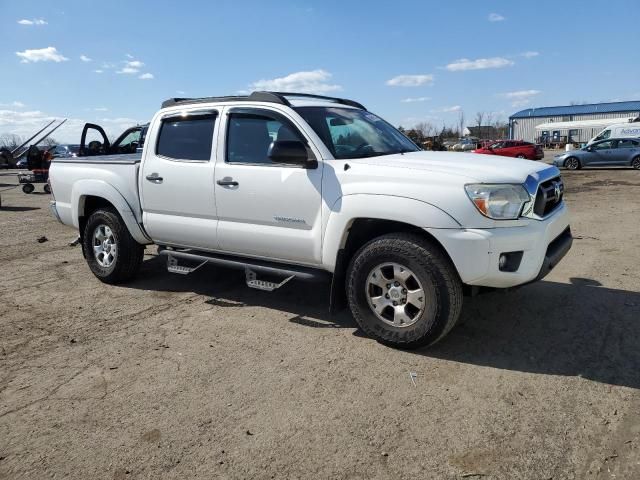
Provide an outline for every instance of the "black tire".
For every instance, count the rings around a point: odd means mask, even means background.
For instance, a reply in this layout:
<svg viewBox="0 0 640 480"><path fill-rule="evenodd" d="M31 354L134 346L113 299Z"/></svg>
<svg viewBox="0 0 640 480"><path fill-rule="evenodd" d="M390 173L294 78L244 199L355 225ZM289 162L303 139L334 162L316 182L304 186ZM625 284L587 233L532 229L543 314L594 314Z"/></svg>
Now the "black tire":
<svg viewBox="0 0 640 480"><path fill-rule="evenodd" d="M455 325L459 317L462 305L462 285L454 266L437 245L416 234L399 233L381 236L365 244L353 257L348 268L346 287L350 308L357 323L365 333L382 343L392 347L410 349L434 344L448 333ZM370 305L371 287L368 280L378 266L389 263L398 264L411 272L424 291L424 310L417 313L413 324L398 326L391 325L382 320ZM410 308L408 304L403 309Z"/></svg>
<svg viewBox="0 0 640 480"><path fill-rule="evenodd" d="M144 246L139 244L131 235L117 211L112 208L104 208L93 212L85 224L82 246L84 255L93 274L104 283L113 284L123 283L134 278L138 271L142 262L144 253ZM94 250L94 234L98 228L103 226L107 226L112 234L113 243L116 247L116 254L111 264L107 266L101 265Z"/></svg>
<svg viewBox="0 0 640 480"><path fill-rule="evenodd" d="M51 194L51 188L49 184L45 184L44 188L44 192L48 194Z"/></svg>
<svg viewBox="0 0 640 480"><path fill-rule="evenodd" d="M33 184L24 184L22 188L22 191L26 194L31 194L34 190L35 188Z"/></svg>
<svg viewBox="0 0 640 480"><path fill-rule="evenodd" d="M634 169L639 170L640 170L640 156L637 156L632 159L631 165Z"/></svg>
<svg viewBox="0 0 640 480"><path fill-rule="evenodd" d="M582 168L581 161L577 158L572 156L567 158L564 163L564 167L569 170L578 170Z"/></svg>

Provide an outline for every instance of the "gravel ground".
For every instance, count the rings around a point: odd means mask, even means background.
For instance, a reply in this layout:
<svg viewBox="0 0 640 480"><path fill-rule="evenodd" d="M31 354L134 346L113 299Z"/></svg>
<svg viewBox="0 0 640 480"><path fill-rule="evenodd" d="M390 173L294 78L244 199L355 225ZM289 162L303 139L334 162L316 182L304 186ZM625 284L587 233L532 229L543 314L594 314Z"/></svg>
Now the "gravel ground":
<svg viewBox="0 0 640 480"><path fill-rule="evenodd" d="M295 282L272 294L246 289L242 273L206 267L187 277L171 275L149 247L139 279L126 286L104 286L91 275L78 247L67 246L76 234L49 217L47 194L23 195L13 173L0 174L0 272L0 479L72 478L83 479L288 478L577 479L640 478L640 220L640 171L608 169L564 173L575 241L572 251L544 281L507 293L493 293L466 300L460 325L435 348L410 352L389 349L361 335L347 312L331 317L327 312L328 287ZM416 372L415 386L408 372Z"/></svg>

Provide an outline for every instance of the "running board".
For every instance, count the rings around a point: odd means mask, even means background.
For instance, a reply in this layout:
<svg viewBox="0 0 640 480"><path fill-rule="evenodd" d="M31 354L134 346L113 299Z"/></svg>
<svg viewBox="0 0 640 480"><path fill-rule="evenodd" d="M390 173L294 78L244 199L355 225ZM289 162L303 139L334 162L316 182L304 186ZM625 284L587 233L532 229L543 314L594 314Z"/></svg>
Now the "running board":
<svg viewBox="0 0 640 480"><path fill-rule="evenodd" d="M167 268L169 272L185 275L193 272L205 264L209 263L229 268L242 269L245 273L247 286L266 291L272 291L283 286L293 278L308 281L321 281L330 279L330 273L325 271L302 266L279 264L274 262L262 261L255 259L237 257L226 255L219 255L191 250L172 250L159 246L158 255L167 257ZM277 282L257 279L257 273L273 276L284 277L283 281ZM179 265L181 260L195 265L193 266Z"/></svg>

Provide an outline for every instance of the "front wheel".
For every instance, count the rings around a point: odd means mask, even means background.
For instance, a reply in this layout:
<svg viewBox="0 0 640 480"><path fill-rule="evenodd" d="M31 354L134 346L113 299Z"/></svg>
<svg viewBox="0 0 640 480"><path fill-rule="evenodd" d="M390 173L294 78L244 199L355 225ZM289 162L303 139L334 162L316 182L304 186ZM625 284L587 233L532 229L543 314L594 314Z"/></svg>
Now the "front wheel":
<svg viewBox="0 0 640 480"><path fill-rule="evenodd" d="M564 166L569 170L577 170L581 168L581 165L579 160L575 157L569 157L565 162Z"/></svg>
<svg viewBox="0 0 640 480"><path fill-rule="evenodd" d="M24 185L23 184L22 191L26 194L31 194L34 190L35 188L33 184L28 183Z"/></svg>
<svg viewBox="0 0 640 480"><path fill-rule="evenodd" d="M364 332L382 343L398 348L415 348L433 344L445 336L457 322L462 307L462 285L454 267L438 247L423 237L413 234L391 234L374 239L361 248L352 259L347 274L347 294L351 310L356 321Z"/></svg>
<svg viewBox="0 0 640 480"><path fill-rule="evenodd" d="M144 253L144 246L139 244L131 235L117 211L110 208L96 210L91 214L84 228L83 244L83 252L91 271L97 278L106 283L113 284L123 283L133 278L137 273L142 261Z"/></svg>
<svg viewBox="0 0 640 480"><path fill-rule="evenodd" d="M634 169L639 170L640 170L640 156L637 156L632 160L631 165Z"/></svg>

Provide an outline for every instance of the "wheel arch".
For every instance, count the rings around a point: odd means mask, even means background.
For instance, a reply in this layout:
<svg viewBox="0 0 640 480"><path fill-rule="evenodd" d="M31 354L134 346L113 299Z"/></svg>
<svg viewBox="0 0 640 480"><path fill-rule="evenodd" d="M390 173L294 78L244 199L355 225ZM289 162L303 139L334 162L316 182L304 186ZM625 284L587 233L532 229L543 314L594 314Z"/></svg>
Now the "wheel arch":
<svg viewBox="0 0 640 480"><path fill-rule="evenodd" d="M77 225L81 236L83 236L84 225L91 214L99 208L112 208L116 210L122 219L133 238L140 244L149 244L151 242L136 219L132 210L124 197L112 186L100 180L86 180L75 183L72 193L72 198L73 218Z"/></svg>
<svg viewBox="0 0 640 480"><path fill-rule="evenodd" d="M330 311L334 313L346 307L347 303L345 288L346 273L350 262L359 249L371 240L387 234L398 233L412 233L426 240L441 252L451 264L454 271L458 272L454 262L446 249L439 240L423 228L402 221L371 217L359 217L353 218L344 232L340 247L336 253L330 295Z"/></svg>

